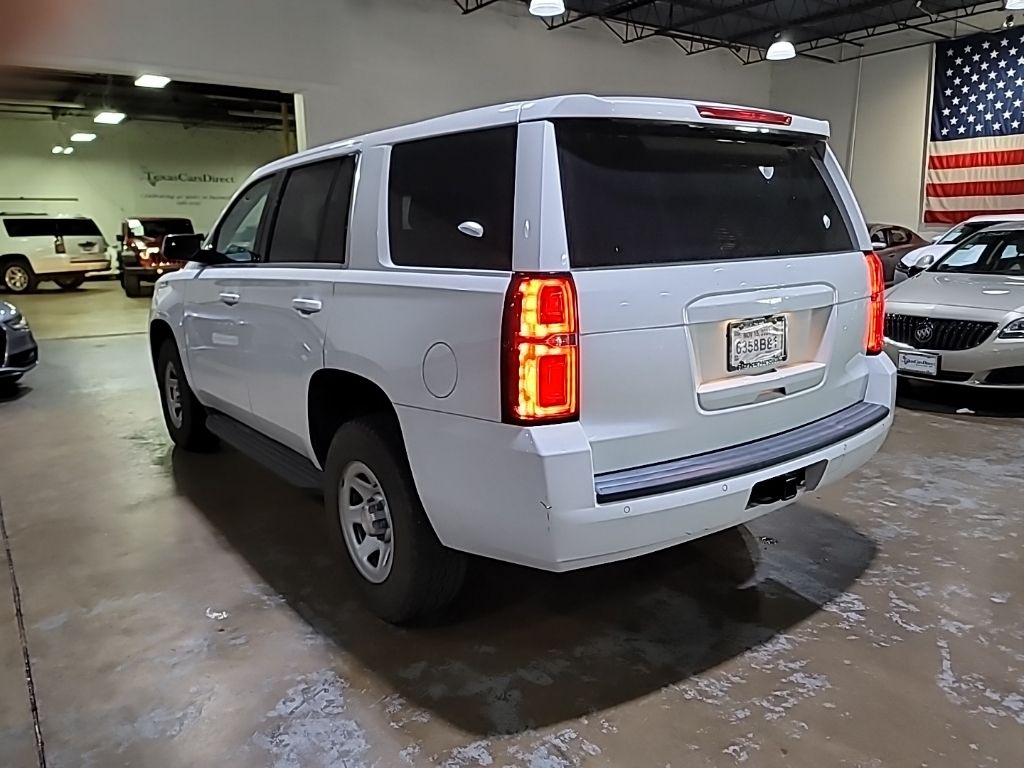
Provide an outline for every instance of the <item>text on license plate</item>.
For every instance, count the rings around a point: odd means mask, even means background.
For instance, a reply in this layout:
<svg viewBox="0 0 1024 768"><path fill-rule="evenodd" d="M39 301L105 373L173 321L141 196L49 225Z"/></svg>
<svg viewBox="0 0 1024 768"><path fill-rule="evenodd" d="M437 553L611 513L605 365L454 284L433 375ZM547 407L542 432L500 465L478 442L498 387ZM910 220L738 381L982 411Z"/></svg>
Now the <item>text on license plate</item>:
<svg viewBox="0 0 1024 768"><path fill-rule="evenodd" d="M728 369L732 371L772 365L787 360L787 326L785 316L774 316L760 319L731 322L728 327Z"/></svg>
<svg viewBox="0 0 1024 768"><path fill-rule="evenodd" d="M937 376L939 372L939 366L940 356L926 353L906 352L900 351L898 354L897 369L904 372L931 376Z"/></svg>

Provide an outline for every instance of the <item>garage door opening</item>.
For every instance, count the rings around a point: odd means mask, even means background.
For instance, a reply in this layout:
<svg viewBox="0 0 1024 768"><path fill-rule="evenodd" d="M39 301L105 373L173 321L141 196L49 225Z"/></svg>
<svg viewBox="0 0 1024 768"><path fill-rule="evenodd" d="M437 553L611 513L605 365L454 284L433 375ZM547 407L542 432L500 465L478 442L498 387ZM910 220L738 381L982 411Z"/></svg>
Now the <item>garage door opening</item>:
<svg viewBox="0 0 1024 768"><path fill-rule="evenodd" d="M160 247L164 235L180 232L208 232L229 198L255 168L297 149L294 95L273 90L171 80L151 74L145 77L22 68L7 71L0 83L0 299L16 304L42 339L144 332L152 283L163 273L178 266L162 261Z"/></svg>

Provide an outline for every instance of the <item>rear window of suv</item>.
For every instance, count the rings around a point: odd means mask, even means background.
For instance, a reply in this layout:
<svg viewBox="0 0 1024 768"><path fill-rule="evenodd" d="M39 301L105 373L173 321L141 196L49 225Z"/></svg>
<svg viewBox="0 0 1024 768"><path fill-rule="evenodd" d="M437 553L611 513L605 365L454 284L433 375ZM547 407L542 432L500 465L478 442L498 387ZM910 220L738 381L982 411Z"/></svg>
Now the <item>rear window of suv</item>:
<svg viewBox="0 0 1024 768"><path fill-rule="evenodd" d="M101 237L101 233L96 224L90 219L50 218L41 217L37 218L3 218L4 227L8 236L17 238L34 237Z"/></svg>
<svg viewBox="0 0 1024 768"><path fill-rule="evenodd" d="M564 120L556 122L562 187L572 266L577 267L614 267L817 254L855 250L850 229L823 164L824 144L817 141L796 141L775 136L754 136L699 127L615 120Z"/></svg>

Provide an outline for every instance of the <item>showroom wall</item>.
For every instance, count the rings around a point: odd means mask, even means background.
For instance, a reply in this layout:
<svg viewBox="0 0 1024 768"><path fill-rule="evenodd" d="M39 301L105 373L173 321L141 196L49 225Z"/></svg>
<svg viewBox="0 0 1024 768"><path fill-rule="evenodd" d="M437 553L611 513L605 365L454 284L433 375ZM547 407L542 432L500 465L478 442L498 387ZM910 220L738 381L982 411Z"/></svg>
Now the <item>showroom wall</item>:
<svg viewBox="0 0 1024 768"><path fill-rule="evenodd" d="M499 3L464 17L452 0L304 0L299 4L268 0L92 0L68 5L73 8L32 61L46 66L128 74L147 69L183 79L272 88L302 94L309 143L313 145L372 129L478 105L558 92L635 93L671 96L692 96L766 105L770 98L771 66L742 67L728 52L716 52L687 57L669 40L650 40L622 46L598 21L549 33L539 20L528 15L523 4Z"/></svg>
<svg viewBox="0 0 1024 768"><path fill-rule="evenodd" d="M119 126L95 126L91 123L57 122L46 119L0 119L0 210L81 214L93 217L110 242L119 231L121 220L128 216L169 215L190 217L198 229L205 232L239 184L253 169L283 153L279 133L190 128L175 124L127 122ZM69 145L69 137L75 130L88 130L100 134L95 142L75 145L74 155L55 155L50 152L54 145Z"/></svg>
<svg viewBox="0 0 1024 768"><path fill-rule="evenodd" d="M929 92L931 85L932 46L927 45L832 66L803 58L775 68L772 89L772 105L777 108L807 113L829 120L833 127L833 147L847 172L867 219L921 228L921 201Z"/></svg>

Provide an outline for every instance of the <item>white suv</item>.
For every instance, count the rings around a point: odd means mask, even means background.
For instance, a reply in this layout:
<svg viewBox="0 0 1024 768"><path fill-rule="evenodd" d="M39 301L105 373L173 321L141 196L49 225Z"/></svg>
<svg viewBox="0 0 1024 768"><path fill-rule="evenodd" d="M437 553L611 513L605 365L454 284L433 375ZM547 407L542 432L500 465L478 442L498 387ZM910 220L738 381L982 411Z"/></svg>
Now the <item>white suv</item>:
<svg viewBox="0 0 1024 768"><path fill-rule="evenodd" d="M856 470L879 449L892 423L895 385L894 366L882 352L883 277L858 206L826 142L827 123L772 112L671 100L566 96L470 111L324 146L258 169L230 204L201 249L198 236L170 236L166 254L192 263L157 282L151 314L151 347L168 430L178 446L207 449L220 437L301 485L323 489L328 520L373 611L397 623L440 608L458 593L469 553L559 572L632 557L742 524Z"/></svg>
<svg viewBox="0 0 1024 768"><path fill-rule="evenodd" d="M110 261L106 254L107 244L95 222L91 219L77 216L57 216L0 212L0 287L14 293L26 293L34 290L40 281L53 280L62 289L71 290L81 286L87 273L109 269Z"/></svg>

